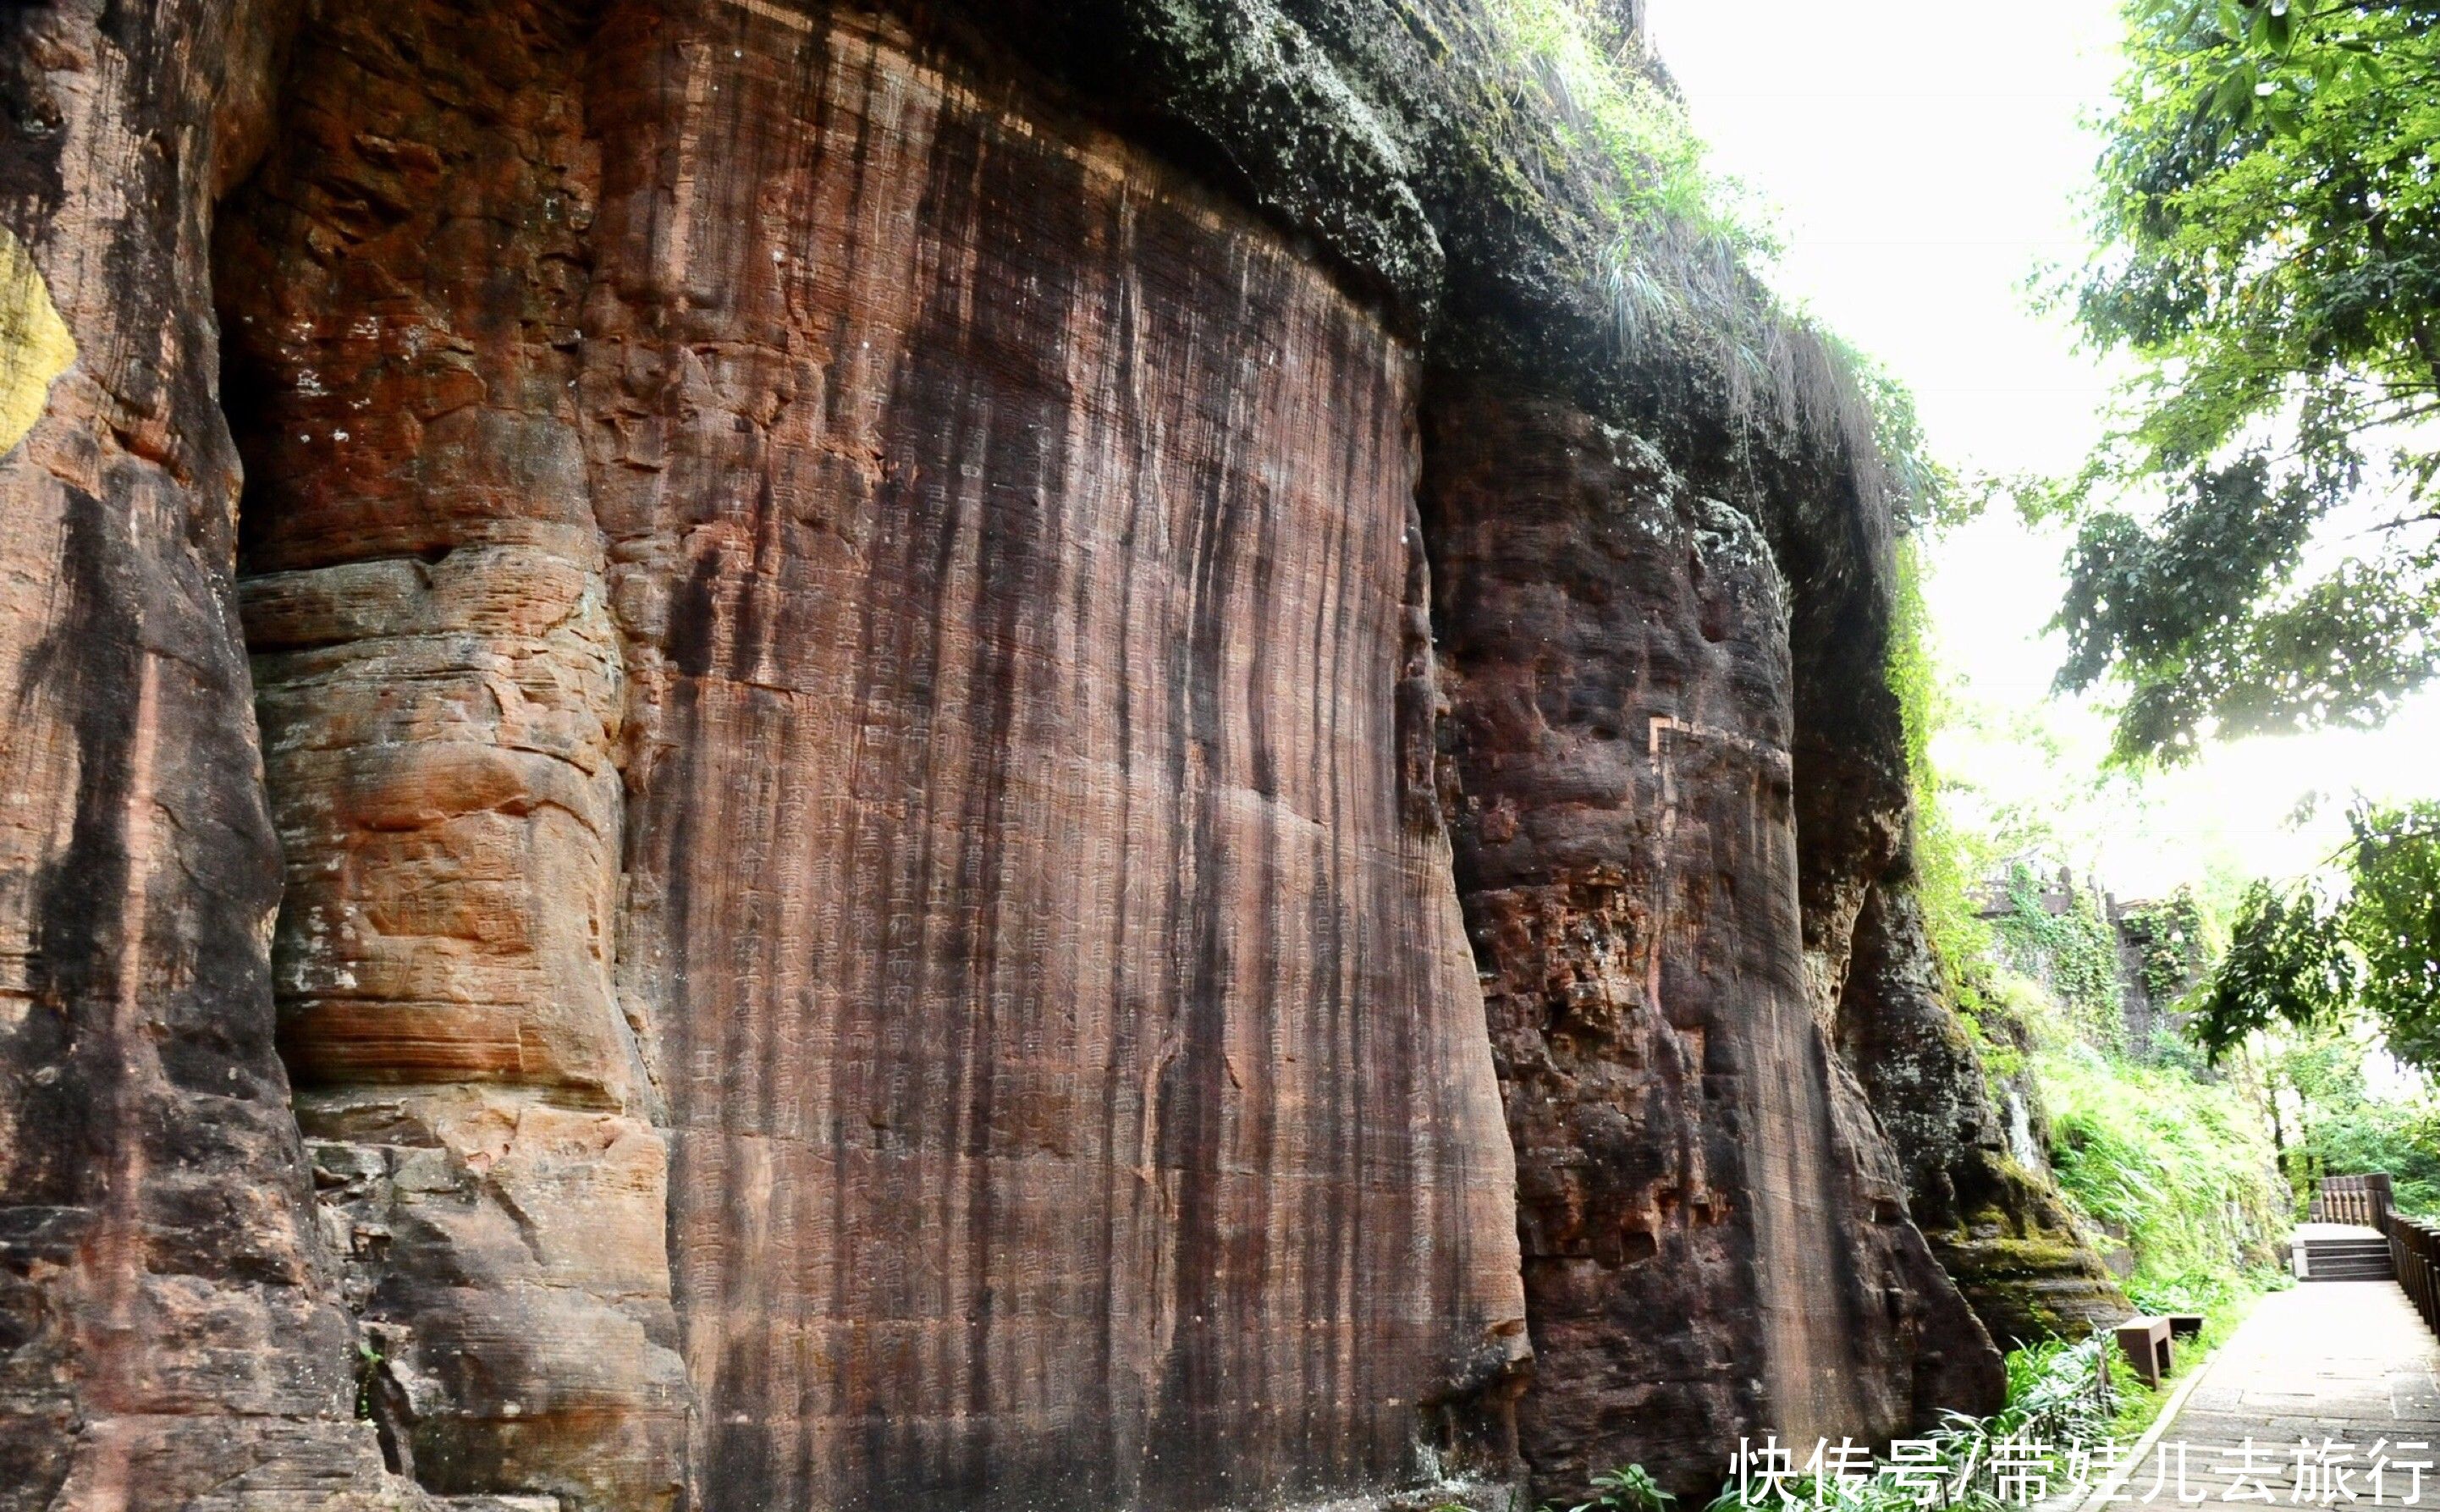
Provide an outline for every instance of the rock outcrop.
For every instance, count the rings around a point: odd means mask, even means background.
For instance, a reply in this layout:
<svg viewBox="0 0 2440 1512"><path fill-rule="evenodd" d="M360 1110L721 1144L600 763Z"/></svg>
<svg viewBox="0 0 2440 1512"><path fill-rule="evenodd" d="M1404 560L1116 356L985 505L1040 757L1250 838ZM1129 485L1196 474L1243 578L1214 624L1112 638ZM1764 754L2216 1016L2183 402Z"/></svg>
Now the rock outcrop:
<svg viewBox="0 0 2440 1512"><path fill-rule="evenodd" d="M282 18L276 10L177 6L167 14L81 4L12 8L0 18L0 86L9 106L0 167L9 307L0 333L10 449L0 462L0 1507L263 1506L337 1487L362 1506L416 1502L414 1485L386 1477L370 1427L353 1418L354 1333L315 1215L308 1165L274 1041L266 931L279 895L278 849L266 810L231 573L240 463L214 397L216 327L209 287L208 206L260 151Z"/></svg>
<svg viewBox="0 0 2440 1512"><path fill-rule="evenodd" d="M1874 889L1860 914L1837 1030L1841 1052L1857 1067L1892 1147L1904 1163L1913 1219L1994 1338L2012 1347L2054 1337L2076 1338L2126 1317L2131 1309L2109 1272L2082 1236L2046 1171L2025 1162L1992 1097L1972 1038L1947 1004L1918 903L1900 881Z"/></svg>
<svg viewBox="0 0 2440 1512"><path fill-rule="evenodd" d="M699 1473L708 1505L1214 1505L1428 1481L1434 1453L1485 1435L1503 1473L1509 1372L1524 1352L1508 1157L1444 840L1399 757L1431 737L1400 680L1427 650L1411 513L1416 365L1398 341L1264 223L1125 143L982 76L943 74L893 27L836 22L812 31L709 4L606 48L610 96L652 108L613 117L583 394L634 683L625 987L659 1046L676 1150L671 1221L687 1357L702 1395ZM712 141L762 172L687 179L687 155Z"/></svg>
<svg viewBox="0 0 2440 1512"><path fill-rule="evenodd" d="M1880 898L1904 834L1903 745L1880 703L1893 502L1852 381L1711 250L1686 252L1666 318L1627 321L1607 277L1630 172L1578 132L1500 12L1469 0L1090 0L843 8L795 0L58 0L0 14L0 420L27 427L0 462L0 1508L308 1509L548 1498L565 1512L828 1506L1201 1507L1564 1491L1635 1460L1696 1491L1744 1432L1879 1437L1997 1400L1999 1357L1908 1217L1938 1173L1897 1151L1883 1072L1954 1028L1936 997L1894 989ZM1924 1058L1923 1079L1980 1094L1971 1055ZM1591 22L1631 60L1636 5Z"/></svg>
<svg viewBox="0 0 2440 1512"><path fill-rule="evenodd" d="M1904 1188L1815 1019L1803 971L1793 798L1788 588L1750 516L1692 491L1652 446L1558 402L1470 393L1434 408L1426 516L1448 690L1459 879L1480 958L1520 1171L1518 1214L1538 1380L1523 1403L1523 1449L1542 1482L1575 1486L1612 1464L1635 1460L1687 1495L1717 1483L1716 1445L1766 1426L1793 1439L1893 1436L1947 1404L1996 1402L1999 1363L1906 1218Z"/></svg>

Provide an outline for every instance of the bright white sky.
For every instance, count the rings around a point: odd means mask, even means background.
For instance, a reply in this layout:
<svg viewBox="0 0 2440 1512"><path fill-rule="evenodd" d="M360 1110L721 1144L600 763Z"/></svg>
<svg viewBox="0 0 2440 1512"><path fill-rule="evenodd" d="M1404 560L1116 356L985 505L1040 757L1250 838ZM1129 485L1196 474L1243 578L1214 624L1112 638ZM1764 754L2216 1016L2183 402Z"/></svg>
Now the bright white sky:
<svg viewBox="0 0 2440 1512"><path fill-rule="evenodd" d="M2022 289L2037 267L2073 265L2082 256L2075 200L2097 149L2081 123L2103 102L2117 69L2115 0L2058 0L2039 9L1957 0L1650 0L1650 28L1719 165L1780 207L1787 250L1776 282L1911 385L1935 448L1960 465L1991 472L2071 468L2095 436L2110 383L2059 323L2034 316ZM2065 788L2087 792L2067 822L2069 859L2126 898L2156 895L2182 881L2301 872L2343 838L2340 810L2353 791L2389 799L2440 793L2440 697L2427 697L2384 732L2252 740L2216 749L2189 771L2092 792L2108 727L2093 708L2046 698L2062 645L2041 631L2058 601L2066 537L2034 533L1998 512L1939 543L1928 594L1945 657L1992 733L1959 732L1935 752L1945 771L1974 785L1991 806L2049 807ZM2330 793L2318 820L2298 832L2285 823L2303 796ZM2031 718L2054 736L2055 756L2003 730Z"/></svg>

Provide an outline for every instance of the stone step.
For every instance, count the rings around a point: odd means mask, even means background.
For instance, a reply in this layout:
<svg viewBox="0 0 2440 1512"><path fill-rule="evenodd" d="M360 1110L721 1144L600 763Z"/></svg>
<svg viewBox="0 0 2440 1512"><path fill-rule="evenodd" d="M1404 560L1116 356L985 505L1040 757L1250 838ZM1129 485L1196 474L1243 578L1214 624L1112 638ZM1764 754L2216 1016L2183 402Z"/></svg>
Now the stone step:
<svg viewBox="0 0 2440 1512"><path fill-rule="evenodd" d="M2387 1256L2379 1255L2357 1256L2331 1256L2317 1254L2308 1254L2306 1258L2310 1268L2315 1270L2339 1267L2370 1267L2387 1269L2392 1263Z"/></svg>
<svg viewBox="0 0 2440 1512"><path fill-rule="evenodd" d="M2341 1257L2307 1256L2313 1268L2388 1269L2392 1263L2384 1256Z"/></svg>
<svg viewBox="0 0 2440 1512"><path fill-rule="evenodd" d="M2390 1257L2385 1254L2380 1253L2362 1254L2331 1254L2321 1252L2308 1251L2305 1255L2313 1264L2390 1264Z"/></svg>
<svg viewBox="0 0 2440 1512"><path fill-rule="evenodd" d="M2369 1236L2302 1238L2303 1280L2326 1282L2395 1280L2393 1257L2386 1239Z"/></svg>

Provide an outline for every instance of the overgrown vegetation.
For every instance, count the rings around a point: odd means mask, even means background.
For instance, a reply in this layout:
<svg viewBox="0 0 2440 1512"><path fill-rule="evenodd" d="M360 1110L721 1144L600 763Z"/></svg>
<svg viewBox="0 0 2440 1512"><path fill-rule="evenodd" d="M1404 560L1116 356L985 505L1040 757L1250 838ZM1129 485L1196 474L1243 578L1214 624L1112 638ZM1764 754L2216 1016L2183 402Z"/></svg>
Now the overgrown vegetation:
<svg viewBox="0 0 2440 1512"><path fill-rule="evenodd" d="M1513 44L1551 96L1561 129L1622 169L1607 195L1607 211L1622 231L1650 235L1666 223L1713 244L1720 255L1735 262L1777 253L1778 242L1758 204L1737 184L1713 169L1707 146L1693 129L1679 101L1648 72L1620 63L1620 42L1611 27L1575 0L1498 0L1497 10Z"/></svg>
<svg viewBox="0 0 2440 1512"><path fill-rule="evenodd" d="M2118 921L2121 936L2138 952L2137 978L2145 995L2157 1005L2179 999L2193 987L2212 957L2209 920L2195 888L2190 884L2179 887L2167 899L2128 909Z"/></svg>
<svg viewBox="0 0 2440 1512"><path fill-rule="evenodd" d="M2129 1420L2119 1414L2132 1378L2107 1340L2097 1336L2075 1344L2052 1341L2009 1354L2007 1403L1987 1419L1948 1413L1932 1432L1899 1446L1879 1465L1809 1468L1801 1453L1790 1473L1758 1488L1750 1465L1731 1480L1706 1512L1786 1504L1838 1508L1844 1512L1914 1512L1927 1505L1974 1512L2018 1509L2090 1482L2102 1465L2094 1451L2121 1437Z"/></svg>
<svg viewBox="0 0 2440 1512"><path fill-rule="evenodd" d="M1917 810L1913 834L1916 881L1945 975L1976 1035L1996 1100L2027 1102L2065 1196L2081 1215L2097 1248L2123 1250L2128 1291L2140 1305L2234 1317L2272 1279L2273 1247L2290 1217L2264 1098L2255 1084L2213 1076L2191 1049L2127 1044L2122 937L2134 942L2134 966L2155 1007L2173 1012L2185 1005L2218 932L2194 890L2130 911L2125 937L2094 887L2046 881L2048 868L2022 855L2000 864L1997 841L1954 822L1931 749L1935 733L1952 714L1908 563L1891 677L1906 713Z"/></svg>
<svg viewBox="0 0 2440 1512"><path fill-rule="evenodd" d="M1958 478L1929 447L1911 395L1886 369L1775 294L1770 276L1780 240L1764 206L1743 185L1717 170L1676 95L1621 35L1615 19L1586 0L1498 0L1492 9L1519 96L1503 103L1555 130L1563 152L1608 167L1592 179L1605 244L1595 251L1619 347L1629 357L1664 349L1709 373L1734 425L1816 426L1841 440L1864 489L1910 522L1944 519L1962 512Z"/></svg>
<svg viewBox="0 0 2440 1512"><path fill-rule="evenodd" d="M2237 1069L2257 1078L2267 1097L2296 1215L2303 1216L2318 1181L2323 1176L2386 1172L2393 1177L2393 1198L2400 1210L2416 1216L2440 1216L2440 1110L2427 1085L2392 1085L2376 1094L2366 1069L2384 1064L2377 1035L2368 1023L2261 1036L2234 1058Z"/></svg>
<svg viewBox="0 0 2440 1512"><path fill-rule="evenodd" d="M2126 1051L2117 933L2096 890L2063 878L2059 889L2048 889L2030 864L2020 860L2009 866L2004 887L2005 906L1994 925L2006 965L2041 985L2072 1020L2078 1033L2092 1045L2113 1052Z"/></svg>
<svg viewBox="0 0 2440 1512"><path fill-rule="evenodd" d="M2234 1082L2202 1082L2180 1068L2130 1065L2080 1042L2049 1049L2036 1059L2036 1075L2050 1109L2054 1164L2063 1191L2125 1244L2135 1263L2127 1290L2145 1305L2204 1301L2221 1292L2252 1270L2271 1265L2290 1217L2287 1191L2276 1181L2276 1153L2268 1136L2262 1112Z"/></svg>
<svg viewBox="0 0 2440 1512"><path fill-rule="evenodd" d="M1923 587L1923 537L1917 533L1898 542L1891 640L1886 661L1888 682L1898 702L1903 724L1911 806L1910 856L1913 871L1912 883L1937 959L1954 1002L1973 1006L1981 993L1972 969L1991 952L1992 935L1981 916L1976 891L1988 866L1986 848L1956 822L1932 749L1934 735L1953 715L1932 640Z"/></svg>

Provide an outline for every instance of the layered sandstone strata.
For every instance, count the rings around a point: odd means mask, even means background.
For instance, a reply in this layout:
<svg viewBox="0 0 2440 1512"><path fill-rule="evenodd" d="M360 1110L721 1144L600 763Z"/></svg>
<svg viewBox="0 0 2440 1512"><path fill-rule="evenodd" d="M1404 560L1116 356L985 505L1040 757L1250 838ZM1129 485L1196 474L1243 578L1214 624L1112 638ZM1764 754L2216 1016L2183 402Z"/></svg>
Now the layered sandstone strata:
<svg viewBox="0 0 2440 1512"><path fill-rule="evenodd" d="M305 32L281 144L223 218L221 294L238 344L229 386L251 463L244 597L289 885L277 941L284 1040L382 1348L378 1414L402 1466L437 1489L544 1489L603 1505L660 1504L691 1470L706 1504L898 1504L981 1495L1065 1504L1185 1504L1427 1479L1440 1448L1505 1465L1504 1403L1523 1343L1505 1148L1442 837L1398 756L1431 739L1400 679L1429 675L1410 513L1414 365L1391 336L1266 230L1114 138L1017 111L914 60L903 36L711 6L613 13L333 6Z"/></svg>
<svg viewBox="0 0 2440 1512"><path fill-rule="evenodd" d="M1 165L0 409L11 417L0 467L0 1508L266 1507L348 1492L358 1507L415 1503L414 1486L386 1477L370 1427L352 1418L353 1330L315 1220L307 1163L273 1041L267 927L278 896L278 849L266 812L231 574L240 464L217 404L206 209L260 150L281 16L225 6L175 7L168 15L99 5L15 6L0 16L0 85L9 108Z"/></svg>
<svg viewBox="0 0 2440 1512"><path fill-rule="evenodd" d="M1636 1459L1694 1489L1744 1431L1876 1436L1991 1397L1997 1359L1906 1218L1908 1177L1825 1034L1877 1011L1847 958L1905 826L1893 724L1840 725L1884 654L1890 509L1858 419L1780 400L1724 408L1699 332L1627 350L1599 279L1619 169L1514 100L1538 84L1482 6L1130 0L855 9L777 0L169 0L148 11L70 0L6 14L0 267L0 415L32 421L0 467L0 629L10 703L0 895L0 1506L294 1508L523 1494L568 1508L1228 1505L1565 1489ZM1917 1028L1841 1035L1868 1074ZM1760 294L1731 279L1714 313L1758 319Z"/></svg>
<svg viewBox="0 0 2440 1512"><path fill-rule="evenodd" d="M436 1490L550 1492L581 1505L665 1508L681 1495L690 1394L680 1358L666 1242L667 1153L638 1041L612 987L625 818L618 757L628 693L574 390L584 231L599 187L576 86L589 23L547 5L326 6L301 28L269 157L221 212L216 252L228 403L247 460L240 584L270 798L287 873L273 949L281 1041L367 1339L364 1402L395 1468Z"/></svg>

